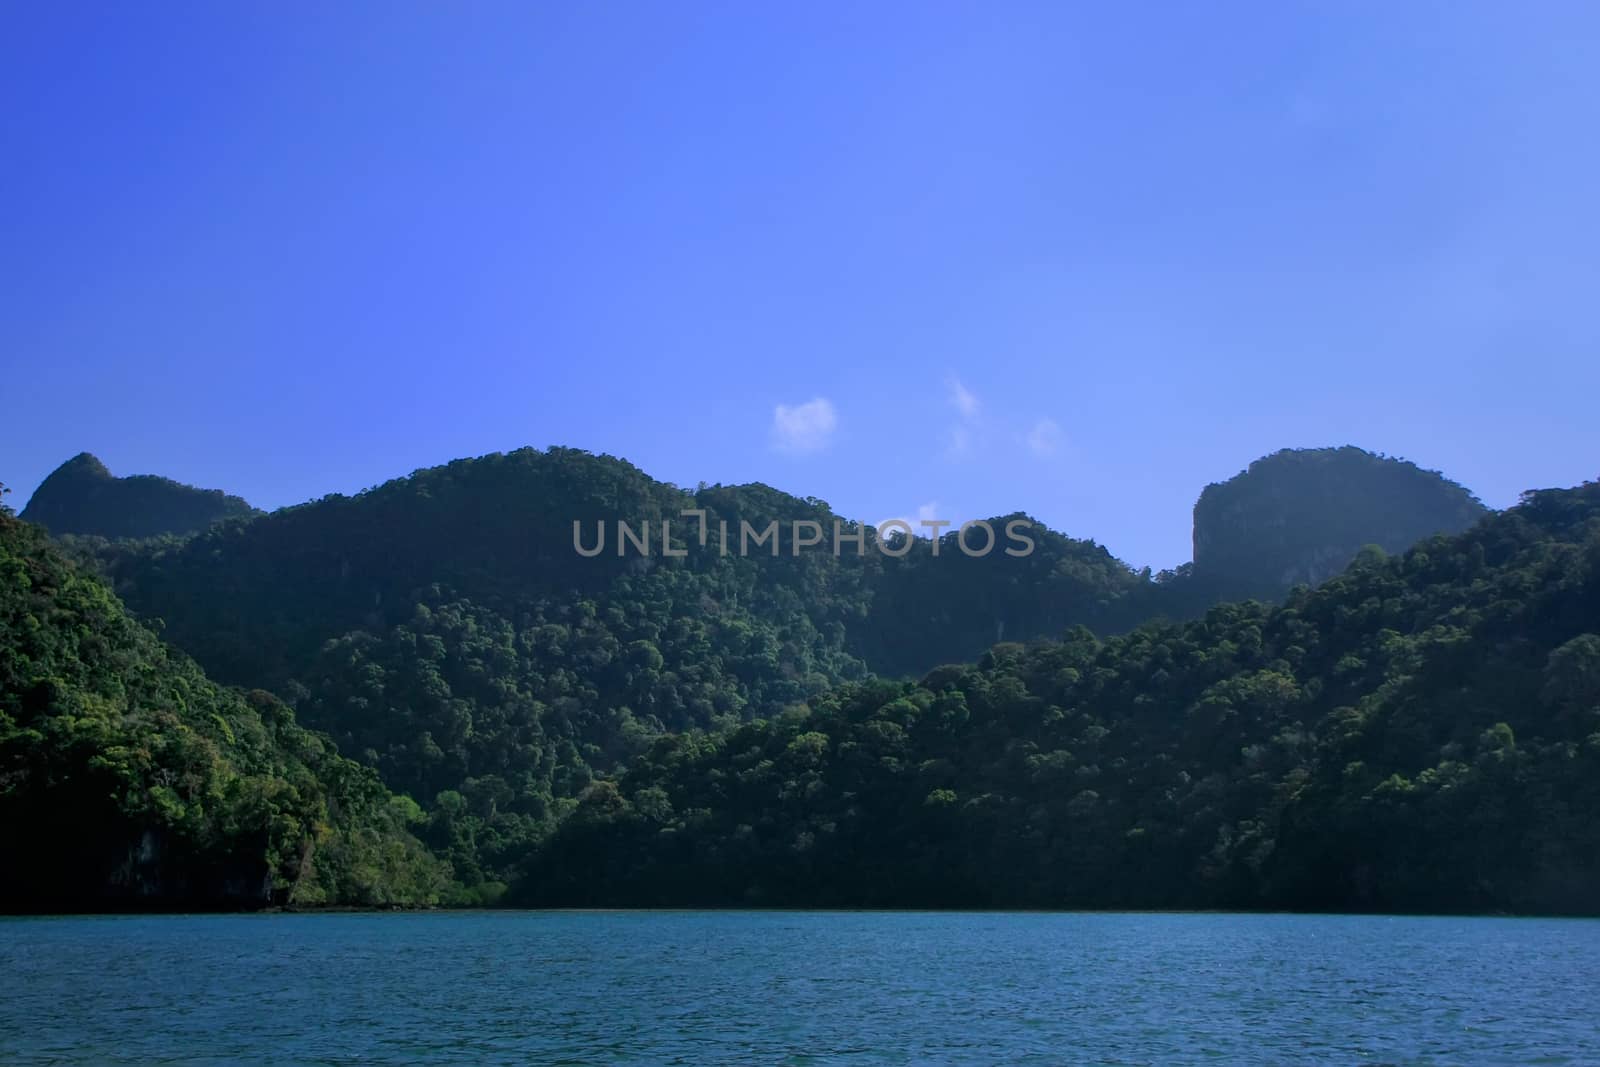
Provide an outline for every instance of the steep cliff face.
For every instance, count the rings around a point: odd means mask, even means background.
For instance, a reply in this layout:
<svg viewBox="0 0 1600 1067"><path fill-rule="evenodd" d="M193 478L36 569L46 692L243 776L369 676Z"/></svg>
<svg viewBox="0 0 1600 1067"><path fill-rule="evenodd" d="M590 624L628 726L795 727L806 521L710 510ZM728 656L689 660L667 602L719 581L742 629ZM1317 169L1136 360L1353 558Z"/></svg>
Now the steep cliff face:
<svg viewBox="0 0 1600 1067"><path fill-rule="evenodd" d="M1247 470L1225 482L1207 486L1194 509L1194 575L1201 580L1226 586L1234 595L1275 597L1299 583L1317 584L1343 571L1364 546L1375 545L1390 553L1400 552L1430 535L1462 533L1488 512L1468 490L1435 472L1425 471L1412 463L1349 447L1281 451L1253 462Z"/></svg>
<svg viewBox="0 0 1600 1067"><path fill-rule="evenodd" d="M220 519L253 515L257 512L243 499L215 490L198 489L163 477L141 475L118 478L92 454L82 453L64 463L39 486L20 517L49 529L54 534L94 535L109 538L142 538L168 534L183 535L202 530Z"/></svg>

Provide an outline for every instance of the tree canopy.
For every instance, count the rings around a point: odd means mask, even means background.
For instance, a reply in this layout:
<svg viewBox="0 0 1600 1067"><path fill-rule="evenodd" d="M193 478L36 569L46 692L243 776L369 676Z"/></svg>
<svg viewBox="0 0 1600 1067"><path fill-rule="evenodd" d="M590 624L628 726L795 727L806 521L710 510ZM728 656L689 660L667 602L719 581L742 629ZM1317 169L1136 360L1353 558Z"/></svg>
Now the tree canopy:
<svg viewBox="0 0 1600 1067"><path fill-rule="evenodd" d="M260 845L271 899L610 904L754 904L1595 910L1594 790L1600 667L1595 486L1530 494L1519 508L1489 516L1466 491L1429 471L1353 449L1277 453L1200 499L1194 563L1156 576L1127 567L1100 545L1033 526L1033 553L971 557L950 533L881 552L793 551L795 519L876 538L819 502L759 485L677 488L612 457L560 448L457 460L366 491L210 526L186 537L63 540L199 668L126 618L107 590L28 536L70 587L141 636L127 668L155 659L209 695L151 698L171 715L105 718L154 754L191 729L219 754L165 824L132 802L96 855L126 857L153 824L184 871L231 871L255 849L216 829L206 781L302 782L274 817L283 834ZM655 531L657 552L575 552L573 526L621 521ZM780 525L774 551L723 554L684 511L703 512L708 528ZM37 769L70 765L76 751L15 734ZM38 609L16 610L5 632L9 646L29 649ZM141 763L121 772L147 794L179 771ZM117 669L72 690L117 693ZM679 553L660 552L660 525L671 520ZM450 867L450 880L419 851L409 831ZM51 722L87 715L47 700Z"/></svg>
<svg viewBox="0 0 1600 1067"><path fill-rule="evenodd" d="M258 512L242 499L216 490L204 490L152 474L116 478L97 457L82 452L57 468L35 491L20 517L45 527L57 535L72 534L117 539L191 534L228 518L249 518Z"/></svg>
<svg viewBox="0 0 1600 1067"><path fill-rule="evenodd" d="M729 731L663 737L617 778L589 786L572 816L526 863L516 898L528 904L1242 908L1437 911L1600 912L1600 484L1539 493L1461 536L1432 538L1400 556L1367 559L1317 590L1301 589L1281 606L1226 604L1187 624L1150 624L1104 641L1081 627L1059 642L997 644L974 665L939 668L918 682L866 681Z"/></svg>
<svg viewBox="0 0 1600 1067"><path fill-rule="evenodd" d="M420 816L412 802L392 796L372 770L339 756L327 740L298 726L290 709L264 691L236 692L212 684L193 662L130 618L101 580L79 572L32 525L0 513L0 848L7 860L0 901L5 910L97 910L114 907L250 908L274 904L426 904L439 900L449 874L407 830Z"/></svg>

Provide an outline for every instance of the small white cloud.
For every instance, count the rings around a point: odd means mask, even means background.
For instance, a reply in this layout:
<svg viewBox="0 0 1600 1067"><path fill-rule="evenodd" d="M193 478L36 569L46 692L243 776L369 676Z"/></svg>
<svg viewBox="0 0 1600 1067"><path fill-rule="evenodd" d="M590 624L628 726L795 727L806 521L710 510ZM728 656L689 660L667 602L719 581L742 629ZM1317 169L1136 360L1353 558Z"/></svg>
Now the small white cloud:
<svg viewBox="0 0 1600 1067"><path fill-rule="evenodd" d="M947 397L948 403L956 412L957 418L945 431L945 455L947 459L961 459L969 456L973 453L981 426L980 414L981 404L980 399L953 374L946 378Z"/></svg>
<svg viewBox="0 0 1600 1067"><path fill-rule="evenodd" d="M903 514L886 517L875 525L880 529L889 522L903 523L910 528L914 536L926 538L932 536L929 529L921 525L924 520L930 521L939 519L939 502L931 501L918 506L914 516ZM891 536L896 532L901 532L897 526L887 531Z"/></svg>
<svg viewBox="0 0 1600 1067"><path fill-rule="evenodd" d="M807 402L793 406L780 404L775 407L771 432L774 445L779 450L793 454L804 454L818 451L826 447L839 422L832 402L822 397L817 397Z"/></svg>
<svg viewBox="0 0 1600 1067"><path fill-rule="evenodd" d="M950 404L956 409L963 419L971 421L977 417L980 406L979 400L975 394L966 387L958 378L951 376L947 381L948 394Z"/></svg>
<svg viewBox="0 0 1600 1067"><path fill-rule="evenodd" d="M967 456L971 453L973 445L973 434L967 426L957 425L950 428L947 435L946 455L951 458L959 458Z"/></svg>
<svg viewBox="0 0 1600 1067"><path fill-rule="evenodd" d="M1043 457L1053 455L1060 449L1062 434L1059 424L1048 418L1038 419L1025 436L1026 445L1034 455Z"/></svg>

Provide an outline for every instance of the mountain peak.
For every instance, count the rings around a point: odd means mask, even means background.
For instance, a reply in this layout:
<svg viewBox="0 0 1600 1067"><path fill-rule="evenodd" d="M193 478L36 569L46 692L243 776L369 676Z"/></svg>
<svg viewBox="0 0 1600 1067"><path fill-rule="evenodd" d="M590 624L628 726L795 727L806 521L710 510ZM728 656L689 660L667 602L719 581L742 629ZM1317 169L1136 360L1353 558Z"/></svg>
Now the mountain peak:
<svg viewBox="0 0 1600 1067"><path fill-rule="evenodd" d="M1197 576L1222 578L1251 595L1276 596L1298 583L1316 584L1341 572L1364 546L1375 545L1395 554L1432 535L1461 533L1489 512L1471 492L1436 471L1425 470L1410 462L1348 445L1340 447L1281 450L1256 460L1232 479L1205 487L1194 509L1194 569Z"/></svg>
<svg viewBox="0 0 1600 1067"><path fill-rule="evenodd" d="M95 535L110 538L133 538L190 534L224 518L249 516L257 513L246 501L218 490L201 489L151 474L117 478L99 458L88 452L80 452L53 471L34 493L20 517L59 534Z"/></svg>
<svg viewBox="0 0 1600 1067"><path fill-rule="evenodd" d="M88 452L81 452L59 466L46 480L67 477L75 479L88 478L99 480L111 480L115 478L109 469L98 457Z"/></svg>

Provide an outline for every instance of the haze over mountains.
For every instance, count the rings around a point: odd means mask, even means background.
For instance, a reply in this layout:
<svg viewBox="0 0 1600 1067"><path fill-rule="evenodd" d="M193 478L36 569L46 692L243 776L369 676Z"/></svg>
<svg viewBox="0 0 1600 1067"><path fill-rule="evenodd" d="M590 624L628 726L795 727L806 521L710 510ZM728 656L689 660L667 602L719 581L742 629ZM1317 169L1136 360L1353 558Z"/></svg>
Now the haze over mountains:
<svg viewBox="0 0 1600 1067"><path fill-rule="evenodd" d="M769 850L828 840L849 812L913 843L945 833L957 838L904 858L906 872L959 862L969 874L924 898L929 903L1096 903L1050 862L1017 884L982 879L981 840L1092 834L1108 864L1140 823L1170 766L1186 766L1179 785L1234 798L1192 826L1173 808L1150 861L1172 877L1222 862L1233 874L1139 903L1315 903L1300 867L1272 882L1250 881L1262 869L1217 837L1280 848L1261 827L1289 809L1263 807L1273 773L1305 784L1328 772L1320 739L1370 702L1372 756L1405 779L1433 765L1433 749L1386 740L1401 678L1435 702L1453 685L1476 711L1459 723L1430 720L1423 733L1465 745L1502 720L1547 738L1582 728L1588 665L1576 668L1577 719L1550 720L1555 706L1523 707L1546 654L1600 624L1584 618L1588 556L1541 557L1541 538L1584 546L1593 492L1561 496L1562 522L1528 525L1515 509L1495 526L1498 550L1434 541L1459 567L1437 568L1415 541L1463 532L1489 513L1462 487L1408 463L1349 448L1280 452L1202 493L1195 515L1195 562L1156 576L1132 570L1098 545L1037 527L1030 556L973 558L945 541L914 540L905 555L788 549L794 519L834 526L828 505L758 485L681 488L654 480L623 460L563 448L490 455L431 468L351 497L336 496L267 514L224 514L188 537L195 498L166 491L139 503L140 527L166 537L108 540L127 524L91 456L71 460L45 499L86 533L63 542L111 581L120 599L221 683L277 693L305 723L420 805L405 821L451 868L451 903L494 903L514 884L518 900L638 903L643 883L678 886L659 902L693 903L685 854L657 854L628 835L673 833L727 859L761 839L747 866L723 867L702 902L775 901L783 884L820 902L864 903L818 872L799 879ZM1512 661L1485 645L1486 669L1465 682L1427 666L1444 625L1461 649L1488 638L1469 621L1487 610L1475 573L1509 588L1545 567L1580 588L1564 622ZM686 507L704 509L710 524L782 525L782 552L725 556L687 536L683 556L579 556L571 524L676 521ZM849 788L826 763L842 755L851 750L938 781L911 797L923 777ZM1312 602L1300 591L1287 609L1208 608L1245 597L1282 598L1295 585L1336 575L1360 557L1339 591L1317 595L1314 626L1291 621ZM932 737L905 731L954 687L968 703ZM917 801L959 809L980 796L995 824L927 822ZM804 734L816 777L773 777L781 755ZM272 899L311 899L299 870L274 863ZM1571 909L1571 895L1543 883L1515 890L1537 907ZM12 725L66 714L53 698L18 707ZM833 819L795 818L795 798L829 799ZM1406 883L1390 903L1447 893L1436 884ZM1370 904L1378 898L1352 884L1321 903ZM1016 746L1051 753L1052 776L1039 777ZM370 873L360 890L323 888L319 900L376 893ZM1282 736L1299 736L1281 768L1266 757ZM608 858L615 847L644 857L625 874ZM833 863L876 840L854 829ZM1030 813L1038 803L1067 804L1042 828ZM1025 653L1019 643L1067 635L1067 644ZM853 737L887 705L900 707L868 736ZM1393 581L1401 610L1370 596ZM738 778L756 792L729 792L713 783ZM924 678L905 690L870 678ZM1122 807L1112 820L1085 793ZM396 901L429 896L416 888L392 893ZM1134 775L1112 789L1107 770ZM1052 722L1078 724L1054 740ZM987 763L956 756L993 750ZM1471 900L1505 898L1506 885ZM19 560L46 550L25 542Z"/></svg>

